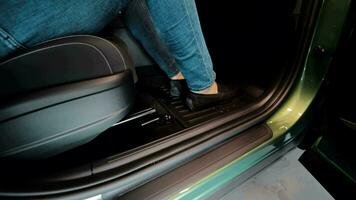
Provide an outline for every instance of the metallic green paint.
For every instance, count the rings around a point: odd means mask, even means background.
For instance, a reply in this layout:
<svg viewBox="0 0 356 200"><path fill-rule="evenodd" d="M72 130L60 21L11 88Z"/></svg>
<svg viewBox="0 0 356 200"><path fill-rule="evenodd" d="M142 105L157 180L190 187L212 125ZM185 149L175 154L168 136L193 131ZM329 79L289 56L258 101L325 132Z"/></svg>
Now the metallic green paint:
<svg viewBox="0 0 356 200"><path fill-rule="evenodd" d="M345 119L344 118L340 118L340 119L345 125L351 129L356 131L356 123Z"/></svg>
<svg viewBox="0 0 356 200"><path fill-rule="evenodd" d="M326 74L334 52L335 52L344 24L350 6L351 0L325 0L322 3L320 12L309 51L304 64L303 70L293 89L283 104L266 122L273 132L273 137L268 141L234 161L223 167L192 185L171 196L170 199L201 199L207 197L219 189L250 168L280 149L282 147L291 142L297 136L301 133L309 119L308 109L316 96Z"/></svg>

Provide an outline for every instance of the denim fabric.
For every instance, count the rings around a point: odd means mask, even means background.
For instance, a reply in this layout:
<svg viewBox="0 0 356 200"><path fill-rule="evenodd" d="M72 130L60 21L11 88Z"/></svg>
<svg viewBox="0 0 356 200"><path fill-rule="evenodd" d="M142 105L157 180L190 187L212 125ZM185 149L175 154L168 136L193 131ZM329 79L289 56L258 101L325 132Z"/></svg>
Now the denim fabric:
<svg viewBox="0 0 356 200"><path fill-rule="evenodd" d="M143 45L146 50L150 55L156 62L160 67L169 77L173 77L179 72L177 64L174 58L168 48L163 42L158 34L156 27L154 25L153 20L151 16L151 12L155 12L149 10L145 0L133 0L127 9L125 13L124 19L127 26L136 39Z"/></svg>
<svg viewBox="0 0 356 200"><path fill-rule="evenodd" d="M211 58L207 48L201 28L196 7L194 0L147 0L147 3L156 28L160 37L167 46L175 59L178 67L186 79L190 90L197 91L203 90L211 86L211 85L215 80L215 75Z"/></svg>
<svg viewBox="0 0 356 200"><path fill-rule="evenodd" d="M116 0L112 1L106 0L79 0L81 1L73 0L25 0L5 0L0 2L0 26L5 34L9 35L19 43L26 47L30 47L36 44L44 41L50 39L67 35L78 34L94 34L100 30L117 15L118 11L127 5L127 0ZM4 56L2 52L0 56Z"/></svg>
<svg viewBox="0 0 356 200"><path fill-rule="evenodd" d="M215 75L212 63L201 29L194 0L79 0L53 0L49 1L45 0L2 0L0 3L0 58L8 55L16 50L30 47L47 40L68 35L85 34L96 34L105 26L116 17L121 10L125 9L125 21L127 26L136 38L142 43L146 50L169 77L176 75L180 71L183 73L191 90L196 91L202 90L207 88L215 81Z"/></svg>

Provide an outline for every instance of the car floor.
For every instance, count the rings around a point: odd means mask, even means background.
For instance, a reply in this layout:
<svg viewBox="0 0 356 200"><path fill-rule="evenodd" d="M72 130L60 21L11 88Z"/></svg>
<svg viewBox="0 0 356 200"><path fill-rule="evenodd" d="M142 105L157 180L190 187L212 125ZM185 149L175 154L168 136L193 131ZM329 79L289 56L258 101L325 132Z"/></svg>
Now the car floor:
<svg viewBox="0 0 356 200"><path fill-rule="evenodd" d="M225 195L222 199L227 200L245 199L252 200L303 200L307 199L320 200L325 200L334 199L312 175L307 170L298 160L304 151L297 148L288 153L268 167L261 171L257 174Z"/></svg>

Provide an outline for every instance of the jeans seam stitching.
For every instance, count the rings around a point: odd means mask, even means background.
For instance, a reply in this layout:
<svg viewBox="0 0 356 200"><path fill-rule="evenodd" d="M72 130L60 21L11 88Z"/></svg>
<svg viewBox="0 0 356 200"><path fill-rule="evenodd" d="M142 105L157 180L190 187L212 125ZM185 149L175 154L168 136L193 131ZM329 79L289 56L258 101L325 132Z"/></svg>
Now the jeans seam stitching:
<svg viewBox="0 0 356 200"><path fill-rule="evenodd" d="M194 30L193 31L193 26L191 20L191 16L190 16L188 11L187 9L186 0L182 0L184 1L184 8L187 14L190 27L194 37L193 39L195 43L198 48L199 54L200 59L201 59L204 66L205 72L209 77L209 82L212 82L211 78L211 74L209 73L207 69L207 65L205 60L203 56L202 57L202 52L199 45L198 46L197 37ZM196 89L195 91L197 91Z"/></svg>
<svg viewBox="0 0 356 200"><path fill-rule="evenodd" d="M2 28L0 28L0 35L4 42L2 42L10 48L14 50L18 49L16 48L26 49L22 44L15 39L12 35L7 32Z"/></svg>
<svg viewBox="0 0 356 200"><path fill-rule="evenodd" d="M167 51L166 53L171 55L171 53L166 45L160 43L160 36L158 30L155 29L154 26L153 20L151 16L152 15L145 15L147 16L142 19L146 21L146 25L148 24L149 31L154 35L154 39L159 43L155 44L159 46L156 48L161 50L159 51ZM165 56L161 56L162 57L164 57L164 59L163 59L166 65L168 70L172 73L175 73L181 70L179 70L172 64L176 63L174 59L172 60L171 60ZM147 12L145 13L149 13L149 11L145 5L145 4L147 5L146 1L142 1L137 0L135 1L136 5L141 7L141 9L145 9ZM160 55L164 54L162 53L160 53Z"/></svg>

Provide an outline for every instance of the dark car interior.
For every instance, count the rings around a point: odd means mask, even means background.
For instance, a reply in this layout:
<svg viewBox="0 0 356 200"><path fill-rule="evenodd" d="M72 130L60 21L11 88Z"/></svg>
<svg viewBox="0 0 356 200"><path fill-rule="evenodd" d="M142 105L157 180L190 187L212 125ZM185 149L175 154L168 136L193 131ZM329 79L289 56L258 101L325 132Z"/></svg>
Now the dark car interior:
<svg viewBox="0 0 356 200"><path fill-rule="evenodd" d="M326 99L323 103L325 109L319 112L316 121L311 129L309 136L317 141L310 150L303 154L300 161L325 188L332 194L335 199L341 199L353 195L355 189L356 179L356 163L354 153L356 149L355 145L356 137L356 97L353 93L356 84L353 67L356 65L355 55L356 49L356 36L354 31L356 24L355 4L352 4L352 11L349 18L337 52L331 66L327 83L324 89ZM312 142L312 139L307 140Z"/></svg>
<svg viewBox="0 0 356 200"><path fill-rule="evenodd" d="M21 52L0 64L0 85L1 89L0 120L0 133L1 190L4 191L19 187L19 181L27 188L40 187L42 180L49 187L56 188L56 181L73 181L99 173L108 171L120 166L124 175L152 163L145 164L133 156L138 152L147 157L160 155L153 162L157 162L165 157L167 152L172 154L182 146L191 143L190 139L200 138L204 132L214 129L223 124L235 122L241 123L254 119L266 110L265 105L275 105L285 94L296 75L301 64L297 62L306 53L302 50L309 38L307 32L310 28L309 19L312 5L303 1L295 0L261 1L257 0L218 3L214 1L200 0L196 1L205 38L213 60L218 82L232 85L239 91L239 95L231 102L197 111L190 111L182 98L169 96L169 80L130 34L119 19L111 24L96 36L71 36L48 41L26 52ZM136 74L138 79L135 84Z"/></svg>

